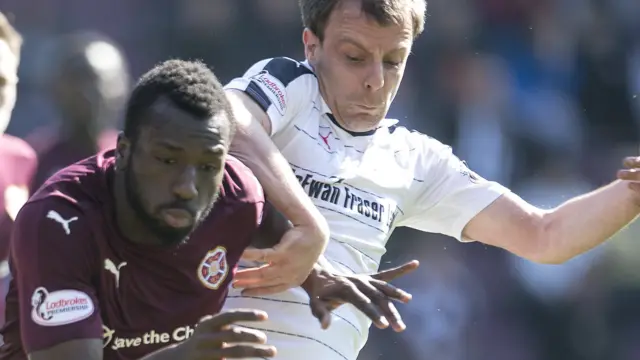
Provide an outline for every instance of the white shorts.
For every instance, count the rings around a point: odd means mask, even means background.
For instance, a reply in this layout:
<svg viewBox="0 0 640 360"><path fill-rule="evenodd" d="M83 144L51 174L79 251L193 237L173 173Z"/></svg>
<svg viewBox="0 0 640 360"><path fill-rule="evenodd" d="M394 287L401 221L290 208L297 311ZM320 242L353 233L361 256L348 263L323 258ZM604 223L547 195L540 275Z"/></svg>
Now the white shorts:
<svg viewBox="0 0 640 360"><path fill-rule="evenodd" d="M238 291L231 288L223 310L243 308L262 310L268 312L269 321L258 323L246 323L241 325L264 331L267 337L267 344L275 346L277 350L276 360L354 360L366 342L370 323L366 317L349 305L342 306L333 312L331 326L326 330L322 329L318 320L312 316L308 303L308 296L300 287L277 295L262 297L242 297Z"/></svg>

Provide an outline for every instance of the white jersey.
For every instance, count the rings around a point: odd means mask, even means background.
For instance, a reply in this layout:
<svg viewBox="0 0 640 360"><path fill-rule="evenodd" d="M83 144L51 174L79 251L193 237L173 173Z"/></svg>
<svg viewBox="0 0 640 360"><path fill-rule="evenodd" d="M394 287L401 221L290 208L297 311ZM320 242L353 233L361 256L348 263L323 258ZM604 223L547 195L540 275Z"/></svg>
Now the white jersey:
<svg viewBox="0 0 640 360"><path fill-rule="evenodd" d="M337 270L347 274L377 272L385 245L395 226L407 226L423 231L448 235L462 241L462 229L474 216L508 190L496 183L484 180L469 170L463 162L453 155L450 148L429 137L397 125L395 120L384 120L378 129L364 133L353 133L342 128L335 120L319 91L317 79L309 65L287 58L274 58L258 62L241 77L231 81L225 88L243 91L255 100L269 116L272 126L272 139L290 164L300 183L328 221L332 238L324 255ZM270 343L278 348L277 360L299 360L302 353L307 360L355 360L367 338L370 321L351 305L343 306L334 311L331 328L322 331L319 322L311 315L306 294L300 287L274 296L256 297L242 297L237 290L231 290L224 308L258 308L268 312L270 321L251 326L266 331Z"/></svg>

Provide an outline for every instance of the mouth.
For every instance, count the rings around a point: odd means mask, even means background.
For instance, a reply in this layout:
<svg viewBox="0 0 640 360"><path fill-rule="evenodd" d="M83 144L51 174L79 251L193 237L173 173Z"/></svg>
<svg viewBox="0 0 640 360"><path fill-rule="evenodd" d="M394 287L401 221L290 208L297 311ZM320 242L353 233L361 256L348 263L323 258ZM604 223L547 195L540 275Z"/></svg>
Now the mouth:
<svg viewBox="0 0 640 360"><path fill-rule="evenodd" d="M371 113L378 112L376 111L380 108L377 106L373 106L358 104L360 105L357 105L358 108L365 112Z"/></svg>
<svg viewBox="0 0 640 360"><path fill-rule="evenodd" d="M194 223L194 218L189 211L181 209L177 209L165 209L161 211L161 216L165 222L165 223L174 228L185 228L190 226Z"/></svg>

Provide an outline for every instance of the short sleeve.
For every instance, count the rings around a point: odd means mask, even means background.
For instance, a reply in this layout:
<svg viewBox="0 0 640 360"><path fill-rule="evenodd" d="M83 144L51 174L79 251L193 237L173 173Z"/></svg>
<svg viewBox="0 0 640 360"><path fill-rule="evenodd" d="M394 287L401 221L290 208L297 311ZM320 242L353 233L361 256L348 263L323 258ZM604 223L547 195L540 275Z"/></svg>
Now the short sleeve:
<svg viewBox="0 0 640 360"><path fill-rule="evenodd" d="M38 201L27 203L17 216L12 236L11 261L12 274L18 290L19 321L23 346L27 353L42 350L70 340L86 338L102 338L102 323L96 293L96 289L92 283L94 273L92 265L95 256L90 228L87 220L79 210L66 200L49 197Z"/></svg>
<svg viewBox="0 0 640 360"><path fill-rule="evenodd" d="M414 180L411 191L412 203L398 225L411 227L422 231L447 235L462 241L474 241L474 239L463 239L462 233L468 222L484 209L509 190L498 183L486 180L469 169L466 164L453 154L451 148L425 135L418 134L418 142L416 149L420 151Z"/></svg>
<svg viewBox="0 0 640 360"><path fill-rule="evenodd" d="M271 122L271 137L281 131L299 112L305 106L309 104L314 90L315 75L307 66L295 60L284 57L278 57L260 61L247 70L242 77L236 78L226 85L224 89L233 89L242 91L254 100L267 114Z"/></svg>

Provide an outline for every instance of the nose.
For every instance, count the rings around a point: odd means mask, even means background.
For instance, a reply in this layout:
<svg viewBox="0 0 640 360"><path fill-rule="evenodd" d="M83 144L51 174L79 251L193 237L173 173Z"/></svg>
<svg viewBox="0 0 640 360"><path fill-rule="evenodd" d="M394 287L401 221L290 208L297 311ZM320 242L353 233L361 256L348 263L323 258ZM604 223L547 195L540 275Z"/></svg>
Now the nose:
<svg viewBox="0 0 640 360"><path fill-rule="evenodd" d="M380 89L384 86L384 65L381 63L375 62L369 67L365 81L365 86L368 90L372 91L376 91Z"/></svg>
<svg viewBox="0 0 640 360"><path fill-rule="evenodd" d="M184 168L175 182L173 187L173 191L176 196L182 200L191 200L195 198L198 193L196 185L196 181L197 171L195 167L189 166Z"/></svg>

